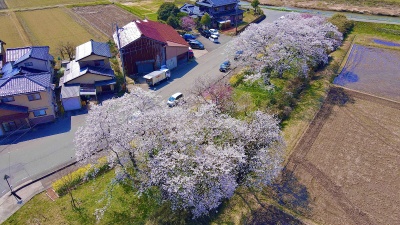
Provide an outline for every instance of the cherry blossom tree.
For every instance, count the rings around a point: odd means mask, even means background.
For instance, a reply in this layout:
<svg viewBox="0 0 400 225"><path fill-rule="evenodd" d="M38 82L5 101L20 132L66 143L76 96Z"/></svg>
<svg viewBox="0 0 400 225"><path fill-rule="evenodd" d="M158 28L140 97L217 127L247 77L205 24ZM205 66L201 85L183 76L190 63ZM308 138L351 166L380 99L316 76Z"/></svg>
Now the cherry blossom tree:
<svg viewBox="0 0 400 225"><path fill-rule="evenodd" d="M193 29L196 25L196 24L193 18L189 17L190 16L186 16L181 18L181 26L184 30L189 31Z"/></svg>
<svg viewBox="0 0 400 225"><path fill-rule="evenodd" d="M243 51L239 59L234 62L244 65L258 77L264 76L265 81L269 76L274 75L281 77L285 71L296 71L298 76L306 77L310 69L328 63L328 54L336 49L341 43L342 39L342 35L335 26L328 22L322 17L296 13L291 13L273 23L256 24L252 24L233 41L230 47L229 54L233 55L238 51Z"/></svg>
<svg viewBox="0 0 400 225"><path fill-rule="evenodd" d="M221 113L215 105L207 104L192 106L186 104L171 108L159 103L158 99L151 93L135 88L131 93L119 98L104 102L102 106L94 106L88 114L85 125L77 131L75 139L76 155L78 160L93 160L99 151L107 152L109 163L116 168L116 179L128 181L141 192L145 192L151 188L157 187L162 194L163 201L169 201L174 210L187 210L191 212L194 218L205 215L211 210L219 206L223 200L231 198L238 186L245 186L261 188L271 182L280 172L283 159L283 151L284 145L277 119L273 116L258 111L253 113L245 120L239 120Z"/></svg>

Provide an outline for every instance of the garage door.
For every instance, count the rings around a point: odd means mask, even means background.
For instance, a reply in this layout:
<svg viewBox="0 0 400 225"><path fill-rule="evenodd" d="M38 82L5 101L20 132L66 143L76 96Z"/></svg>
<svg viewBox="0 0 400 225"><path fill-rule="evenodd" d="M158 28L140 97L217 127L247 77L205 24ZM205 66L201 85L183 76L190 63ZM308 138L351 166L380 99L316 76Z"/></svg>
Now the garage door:
<svg viewBox="0 0 400 225"><path fill-rule="evenodd" d="M62 99L62 103L65 111L67 111L79 109L81 108L81 101L80 97L75 97L71 98L68 98Z"/></svg>
<svg viewBox="0 0 400 225"><path fill-rule="evenodd" d="M145 60L147 61L142 61L136 62L138 70L138 73L145 74L149 73L153 71L154 71L154 66L153 68L154 62L154 60Z"/></svg>

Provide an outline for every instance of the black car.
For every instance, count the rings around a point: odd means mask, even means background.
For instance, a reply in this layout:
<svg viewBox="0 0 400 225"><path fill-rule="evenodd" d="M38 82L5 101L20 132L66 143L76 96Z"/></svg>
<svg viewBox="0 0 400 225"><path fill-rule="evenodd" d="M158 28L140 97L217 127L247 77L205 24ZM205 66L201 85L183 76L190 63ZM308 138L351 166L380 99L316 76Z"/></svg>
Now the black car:
<svg viewBox="0 0 400 225"><path fill-rule="evenodd" d="M190 40L188 43L192 49L199 49L203 50L204 48L204 46L200 41L196 40Z"/></svg>
<svg viewBox="0 0 400 225"><path fill-rule="evenodd" d="M209 38L211 36L211 32L208 30L207 30L201 29L203 30L199 30L201 35L205 37L205 38Z"/></svg>

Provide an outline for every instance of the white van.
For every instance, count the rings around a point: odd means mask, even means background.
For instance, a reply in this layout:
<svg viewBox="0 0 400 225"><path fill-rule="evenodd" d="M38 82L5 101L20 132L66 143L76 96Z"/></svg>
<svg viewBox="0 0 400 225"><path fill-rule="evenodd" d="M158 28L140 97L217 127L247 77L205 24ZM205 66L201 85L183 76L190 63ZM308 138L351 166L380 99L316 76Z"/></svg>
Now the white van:
<svg viewBox="0 0 400 225"><path fill-rule="evenodd" d="M218 36L214 35L210 35L209 40L213 42L214 43L219 43Z"/></svg>

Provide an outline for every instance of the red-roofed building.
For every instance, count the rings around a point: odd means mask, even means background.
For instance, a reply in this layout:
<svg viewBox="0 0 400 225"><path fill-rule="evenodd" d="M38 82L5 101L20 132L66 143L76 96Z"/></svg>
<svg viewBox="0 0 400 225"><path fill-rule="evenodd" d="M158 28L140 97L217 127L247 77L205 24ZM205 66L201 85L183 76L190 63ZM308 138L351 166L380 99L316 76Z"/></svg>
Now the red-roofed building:
<svg viewBox="0 0 400 225"><path fill-rule="evenodd" d="M162 65L166 65L170 69L174 68L188 60L188 44L171 26L157 22L144 20L130 22L113 34L115 43L116 43L122 54L126 74L130 75L139 73L144 74L161 68Z"/></svg>

